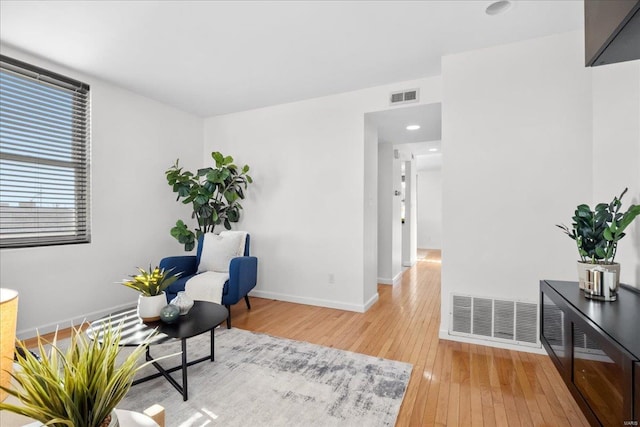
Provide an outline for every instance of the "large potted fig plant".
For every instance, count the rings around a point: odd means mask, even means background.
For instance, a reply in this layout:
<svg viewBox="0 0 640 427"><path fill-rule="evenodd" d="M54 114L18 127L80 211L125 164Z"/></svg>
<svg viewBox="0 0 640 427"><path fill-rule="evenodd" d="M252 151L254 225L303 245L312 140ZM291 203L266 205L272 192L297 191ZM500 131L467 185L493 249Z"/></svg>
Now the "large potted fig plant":
<svg viewBox="0 0 640 427"><path fill-rule="evenodd" d="M580 259L578 261L578 273L580 286L583 290L588 283L587 271L597 266L616 273L616 288L619 283L620 271L620 265L614 261L616 256L618 243L626 235L625 230L635 219L640 213L640 205L631 205L625 212L621 212L622 203L621 199L629 189L625 188L623 192L609 203L598 203L593 211L587 204L578 205L574 213L572 226L570 228L563 224L556 225L576 243Z"/></svg>
<svg viewBox="0 0 640 427"><path fill-rule="evenodd" d="M227 229L231 229L231 223L239 221L242 208L240 201L245 198L244 190L253 182L248 173L250 168L247 164L241 167L235 166L233 157L224 155L219 152L213 152L211 156L215 162L215 167L209 167L200 169L195 173L185 170L179 166L179 160L169 169L165 172L167 181L177 195L177 201L192 205L192 218L196 220L196 228L192 231L183 220L178 220L171 230L171 235L184 245L186 251L193 250L196 241L202 234L213 231L218 224Z"/></svg>

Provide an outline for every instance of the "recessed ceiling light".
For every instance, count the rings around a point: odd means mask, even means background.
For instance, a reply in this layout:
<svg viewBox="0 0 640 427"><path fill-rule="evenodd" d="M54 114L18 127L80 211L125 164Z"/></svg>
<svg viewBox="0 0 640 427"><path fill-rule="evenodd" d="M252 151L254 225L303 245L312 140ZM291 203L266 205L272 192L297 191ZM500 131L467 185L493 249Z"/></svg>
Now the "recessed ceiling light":
<svg viewBox="0 0 640 427"><path fill-rule="evenodd" d="M415 130L420 129L420 125L409 125L405 127L407 128L405 129L410 130Z"/></svg>
<svg viewBox="0 0 640 427"><path fill-rule="evenodd" d="M510 8L511 6L511 1L506 0L502 0L500 1L496 1L490 4L486 7L485 13L492 16L500 14L504 12Z"/></svg>
<svg viewBox="0 0 640 427"><path fill-rule="evenodd" d="M427 151L433 152L437 152L438 150L438 148L431 148Z"/></svg>

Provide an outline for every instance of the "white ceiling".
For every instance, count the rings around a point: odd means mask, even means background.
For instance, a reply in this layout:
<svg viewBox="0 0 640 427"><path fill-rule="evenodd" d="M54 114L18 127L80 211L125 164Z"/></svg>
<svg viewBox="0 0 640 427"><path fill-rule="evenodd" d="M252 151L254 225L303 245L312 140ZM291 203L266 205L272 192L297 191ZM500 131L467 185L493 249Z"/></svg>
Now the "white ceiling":
<svg viewBox="0 0 640 427"><path fill-rule="evenodd" d="M423 105L417 105L371 113L367 113L367 117L376 128L378 133L378 143L391 144L407 156L413 155L416 160L417 170L439 169L442 165L441 142L442 114L442 103L437 103ZM406 130L407 125L420 125L420 130Z"/></svg>
<svg viewBox="0 0 640 427"><path fill-rule="evenodd" d="M403 144L437 140L441 140L441 123L442 119L441 108L441 103L435 103L426 105L410 106L372 113L368 114L372 121L377 127L379 143ZM416 130L406 130L407 125L417 125L421 127Z"/></svg>
<svg viewBox="0 0 640 427"><path fill-rule="evenodd" d="M483 12L490 2L484 0L428 1L264 1L260 2L202 1L2 1L0 5L0 40L6 45L103 79L128 89L201 116L210 116L327 95L410 79L440 74L440 59L443 55L583 28L582 0L518 1L504 14L490 17Z"/></svg>

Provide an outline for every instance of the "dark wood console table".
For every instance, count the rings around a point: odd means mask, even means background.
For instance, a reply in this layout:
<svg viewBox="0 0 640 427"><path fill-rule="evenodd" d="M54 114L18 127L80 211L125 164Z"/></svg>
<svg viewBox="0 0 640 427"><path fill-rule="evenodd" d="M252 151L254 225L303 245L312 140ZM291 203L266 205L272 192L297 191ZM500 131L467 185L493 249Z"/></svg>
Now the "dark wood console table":
<svg viewBox="0 0 640 427"><path fill-rule="evenodd" d="M540 300L541 304L540 327L541 341L569 389L591 424L595 426L610 426L637 425L640 418L640 293L630 287L621 287L616 302L607 302L591 300L584 297L577 282L542 280L540 284Z"/></svg>

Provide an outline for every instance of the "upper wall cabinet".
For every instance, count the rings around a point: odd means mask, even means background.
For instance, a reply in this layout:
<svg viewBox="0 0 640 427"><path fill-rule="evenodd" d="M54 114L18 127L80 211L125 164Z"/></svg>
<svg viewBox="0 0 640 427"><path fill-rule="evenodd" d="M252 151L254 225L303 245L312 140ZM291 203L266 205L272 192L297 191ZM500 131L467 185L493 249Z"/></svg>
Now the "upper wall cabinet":
<svg viewBox="0 0 640 427"><path fill-rule="evenodd" d="M595 66L640 59L640 0L585 0L585 58L586 66Z"/></svg>

